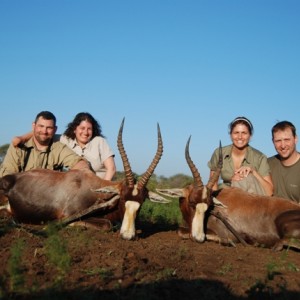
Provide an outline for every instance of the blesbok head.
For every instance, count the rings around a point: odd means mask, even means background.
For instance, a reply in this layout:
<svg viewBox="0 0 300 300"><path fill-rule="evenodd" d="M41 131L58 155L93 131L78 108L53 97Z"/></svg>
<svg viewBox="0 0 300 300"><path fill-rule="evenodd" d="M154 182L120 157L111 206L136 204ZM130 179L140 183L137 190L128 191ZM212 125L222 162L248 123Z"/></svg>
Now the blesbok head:
<svg viewBox="0 0 300 300"><path fill-rule="evenodd" d="M179 197L179 203L183 218L186 226L179 229L179 235L184 238L190 238L198 242L204 242L205 240L218 242L223 245L228 245L233 246L237 243L266 247L276 250L280 250L284 247L292 247L299 250L300 232L300 204L290 200L273 196L260 195L252 192L248 192L239 187L230 187L218 189L212 193L212 189L221 171L223 160L220 142L218 167L206 186L203 185L200 174L191 160L189 153L189 138L185 152L187 162L193 174L194 183L182 189L156 190L159 192L168 196Z"/></svg>
<svg viewBox="0 0 300 300"><path fill-rule="evenodd" d="M118 135L117 144L123 164L125 176L124 180L116 181L103 180L90 170L71 170L67 172L62 172L43 169L37 169L24 172L7 175L0 179L0 191L3 196L7 198L9 202L0 208L3 211L7 211L14 217L17 222L31 224L43 224L49 221L58 220L63 224L69 224L80 220L88 223L92 216L100 217L110 224L120 222L121 224L120 234L123 239L130 240L135 237L135 220L143 202L148 198L152 201L164 203L168 201L159 195L147 189L147 184L162 156L163 150L163 144L159 125L157 125L158 139L158 144L156 153L151 163L139 180L136 180L133 173L126 153L123 144L122 137L125 118L123 118Z"/></svg>
<svg viewBox="0 0 300 300"><path fill-rule="evenodd" d="M120 196L120 208L117 212L112 212L112 219L114 219L114 213L121 214L122 222L120 233L123 239L129 240L135 238L135 220L143 202L148 198L153 202L168 203L168 200L153 192L148 190L146 186L150 178L159 162L163 152L163 144L159 124L157 124L158 144L155 156L148 168L137 182L133 173L122 141L124 123L125 119L123 119L119 131L117 144L123 164L125 177L120 189L114 186L94 190L100 192L118 193Z"/></svg>
<svg viewBox="0 0 300 300"><path fill-rule="evenodd" d="M168 189L156 189L159 193L170 197L179 198L179 205L185 225L179 229L179 235L183 237L188 237L198 242L203 242L205 239L204 227L205 213L213 204L212 189L219 177L223 163L221 141L219 148L219 158L218 167L212 178L204 186L199 172L192 160L189 153L189 148L191 136L190 135L185 148L185 158L193 176L194 182L186 187L182 188Z"/></svg>

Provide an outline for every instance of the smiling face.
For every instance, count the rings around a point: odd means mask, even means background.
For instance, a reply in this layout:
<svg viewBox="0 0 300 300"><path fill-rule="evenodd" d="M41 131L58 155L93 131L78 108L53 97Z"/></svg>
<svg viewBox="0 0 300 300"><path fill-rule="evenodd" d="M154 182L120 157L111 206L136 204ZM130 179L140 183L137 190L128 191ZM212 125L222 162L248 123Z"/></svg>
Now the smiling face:
<svg viewBox="0 0 300 300"><path fill-rule="evenodd" d="M242 149L248 146L251 136L251 134L247 126L243 124L239 123L235 125L234 126L230 134L231 139L234 146L239 149Z"/></svg>
<svg viewBox="0 0 300 300"><path fill-rule="evenodd" d="M291 129L287 128L283 130L279 130L273 133L273 141L275 149L283 160L287 160L296 154L296 146L297 140L298 142L297 136L294 136Z"/></svg>
<svg viewBox="0 0 300 300"><path fill-rule="evenodd" d="M83 121L75 128L74 132L78 143L81 147L86 145L91 139L93 134L93 127L91 123L87 121Z"/></svg>
<svg viewBox="0 0 300 300"><path fill-rule="evenodd" d="M35 123L34 121L32 125L34 140L38 147L39 146L48 146L52 139L55 133L57 128L53 120L49 120L42 118L44 117L39 117Z"/></svg>

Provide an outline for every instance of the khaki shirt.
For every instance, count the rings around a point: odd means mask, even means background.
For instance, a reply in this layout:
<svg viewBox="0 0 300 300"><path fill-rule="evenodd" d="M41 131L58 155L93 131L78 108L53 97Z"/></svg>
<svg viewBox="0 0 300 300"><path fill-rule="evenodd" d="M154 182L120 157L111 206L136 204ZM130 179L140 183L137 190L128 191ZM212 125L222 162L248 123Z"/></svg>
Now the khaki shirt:
<svg viewBox="0 0 300 300"><path fill-rule="evenodd" d="M256 170L262 177L268 176L270 173L270 169L269 165L267 161L267 156L258 150L250 146L248 146L246 154L241 166L250 166ZM231 153L232 151L232 145L227 145L229 146L222 147L223 162L223 166L221 172L221 176L223 183L227 185L231 185L231 179L235 172L234 168L234 164ZM218 163L219 155L219 148L216 148L212 156L210 161L208 162L208 166L211 171L216 171Z"/></svg>
<svg viewBox="0 0 300 300"><path fill-rule="evenodd" d="M47 169L55 170L59 170L71 168L78 162L83 159L71 150L65 145L60 142L53 142L49 150L39 151L36 147L32 138L25 143L25 147L19 148L20 147L15 147L11 144L9 147L2 164L0 167L0 178L8 174L40 168ZM27 162L25 162L28 151L30 152Z"/></svg>
<svg viewBox="0 0 300 300"><path fill-rule="evenodd" d="M68 138L64 135L60 136L60 141L65 144L76 153L85 158L89 162L92 169L98 177L104 178L106 171L104 164L104 161L108 158L115 155L108 144L105 138L98 136L95 137L82 148L77 142L75 138L75 140Z"/></svg>

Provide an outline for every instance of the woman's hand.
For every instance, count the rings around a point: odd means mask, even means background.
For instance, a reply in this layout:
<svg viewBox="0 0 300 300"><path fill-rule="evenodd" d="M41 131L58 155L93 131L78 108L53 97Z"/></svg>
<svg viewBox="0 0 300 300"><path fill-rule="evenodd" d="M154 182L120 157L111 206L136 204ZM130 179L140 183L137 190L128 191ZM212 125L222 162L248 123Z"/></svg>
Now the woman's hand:
<svg viewBox="0 0 300 300"><path fill-rule="evenodd" d="M249 166L243 166L241 167L237 170L235 172L232 178L232 181L238 181L242 180L247 177L250 173L253 173L253 171L251 167Z"/></svg>
<svg viewBox="0 0 300 300"><path fill-rule="evenodd" d="M20 145L25 143L33 136L33 132L31 132L33 131L29 132L20 136L16 136L12 139L12 143L14 147L16 147L20 146Z"/></svg>

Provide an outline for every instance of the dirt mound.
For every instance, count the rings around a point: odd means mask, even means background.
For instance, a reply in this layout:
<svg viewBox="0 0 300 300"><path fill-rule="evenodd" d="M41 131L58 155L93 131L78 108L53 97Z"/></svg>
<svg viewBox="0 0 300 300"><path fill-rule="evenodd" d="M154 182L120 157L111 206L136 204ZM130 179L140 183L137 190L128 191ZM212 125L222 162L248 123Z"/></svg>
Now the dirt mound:
<svg viewBox="0 0 300 300"><path fill-rule="evenodd" d="M227 247L211 242L199 244L190 240L183 240L178 237L175 228L164 228L151 224L138 224L138 238L133 241L125 241L120 238L117 230L108 233L89 228L75 227L67 227L51 233L4 227L2 223L0 234L0 258L1 262L0 279L0 299L145 299L241 299L245 298L262 299L297 299L300 295L300 253L291 249L277 252L268 249L246 246Z"/></svg>

